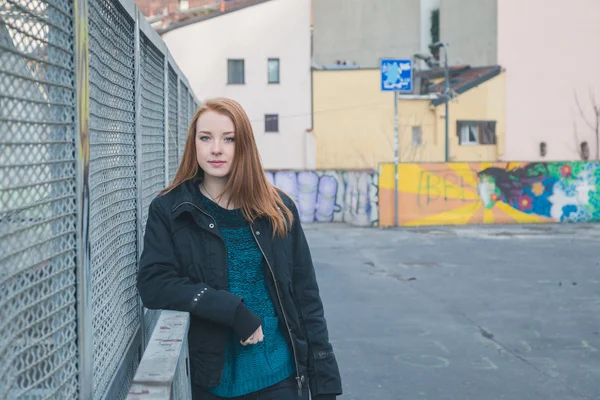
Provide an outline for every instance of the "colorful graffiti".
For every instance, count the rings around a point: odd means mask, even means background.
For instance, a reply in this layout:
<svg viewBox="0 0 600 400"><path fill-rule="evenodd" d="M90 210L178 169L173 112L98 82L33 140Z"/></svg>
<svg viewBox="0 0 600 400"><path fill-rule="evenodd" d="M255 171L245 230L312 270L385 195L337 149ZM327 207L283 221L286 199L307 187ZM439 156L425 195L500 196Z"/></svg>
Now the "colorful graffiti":
<svg viewBox="0 0 600 400"><path fill-rule="evenodd" d="M600 164L595 162L557 162L553 163L478 163L400 164L399 169L399 188L398 193L399 225L407 226L463 224L574 222L600 221L600 191L596 191L596 183L600 181ZM380 226L392 226L394 221L394 164L383 164L380 173Z"/></svg>
<svg viewBox="0 0 600 400"><path fill-rule="evenodd" d="M377 226L379 218L378 211L378 173L371 171L337 171L267 171L267 177L270 182L288 194L295 200L299 210L300 218L303 223L324 222L344 222L362 226Z"/></svg>

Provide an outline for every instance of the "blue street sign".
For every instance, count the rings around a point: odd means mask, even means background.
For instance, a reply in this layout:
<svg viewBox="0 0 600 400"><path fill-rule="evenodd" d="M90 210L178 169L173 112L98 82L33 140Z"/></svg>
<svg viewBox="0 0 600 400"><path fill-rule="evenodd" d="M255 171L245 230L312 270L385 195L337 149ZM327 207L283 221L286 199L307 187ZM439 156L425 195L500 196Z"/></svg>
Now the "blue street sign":
<svg viewBox="0 0 600 400"><path fill-rule="evenodd" d="M405 93L412 93L413 89L412 59L381 59L380 67L381 79L381 91L393 91Z"/></svg>

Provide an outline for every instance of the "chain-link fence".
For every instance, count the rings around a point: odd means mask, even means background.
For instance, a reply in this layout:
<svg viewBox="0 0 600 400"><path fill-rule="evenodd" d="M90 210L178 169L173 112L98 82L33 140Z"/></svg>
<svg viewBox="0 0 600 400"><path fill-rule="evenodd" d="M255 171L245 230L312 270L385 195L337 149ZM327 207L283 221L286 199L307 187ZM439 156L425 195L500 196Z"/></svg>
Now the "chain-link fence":
<svg viewBox="0 0 600 400"><path fill-rule="evenodd" d="M135 287L137 267L149 203L174 177L194 110L198 103L162 41L137 10L132 0L1 0L0 11L0 399L124 399L158 314L142 308Z"/></svg>

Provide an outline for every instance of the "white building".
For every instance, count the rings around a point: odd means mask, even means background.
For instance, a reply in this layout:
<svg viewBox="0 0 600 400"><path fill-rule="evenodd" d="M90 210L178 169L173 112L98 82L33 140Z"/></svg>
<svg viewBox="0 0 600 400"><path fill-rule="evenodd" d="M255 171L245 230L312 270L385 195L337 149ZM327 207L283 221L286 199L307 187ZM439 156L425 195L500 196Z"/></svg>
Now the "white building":
<svg viewBox="0 0 600 400"><path fill-rule="evenodd" d="M223 96L233 98L243 106L249 115L265 169L302 169L315 167L314 141L311 132L311 69L310 0L254 0L224 12L216 12L172 24L161 34L175 60L189 80L190 84L200 101L207 98Z"/></svg>

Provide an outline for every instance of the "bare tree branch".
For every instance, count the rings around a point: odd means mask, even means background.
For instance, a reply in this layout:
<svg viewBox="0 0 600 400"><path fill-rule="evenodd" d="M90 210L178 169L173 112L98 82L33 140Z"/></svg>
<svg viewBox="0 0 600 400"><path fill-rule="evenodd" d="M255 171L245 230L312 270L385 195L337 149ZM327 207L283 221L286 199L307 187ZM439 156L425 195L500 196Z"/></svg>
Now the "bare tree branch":
<svg viewBox="0 0 600 400"><path fill-rule="evenodd" d="M596 101L595 95L591 87L589 89L590 97L593 109L595 120L595 126L596 150L596 159L600 161L600 109Z"/></svg>
<svg viewBox="0 0 600 400"><path fill-rule="evenodd" d="M577 106L580 114L585 123L587 124L590 129L595 130L595 129L594 125L590 123L586 117L582 107L581 106L576 92L574 92L574 95Z"/></svg>
<svg viewBox="0 0 600 400"><path fill-rule="evenodd" d="M589 87L589 94L591 103L594 111L597 116L598 114L598 108L594 93L591 87Z"/></svg>
<svg viewBox="0 0 600 400"><path fill-rule="evenodd" d="M372 168L372 167L368 162L364 156L364 155L359 149L355 147L355 151L356 153L363 162L365 166L365 168Z"/></svg>
<svg viewBox="0 0 600 400"><path fill-rule="evenodd" d="M573 130L576 144L575 151L578 155L579 158L583 160L583 155L581 151L581 144L578 133L576 121L573 121Z"/></svg>

